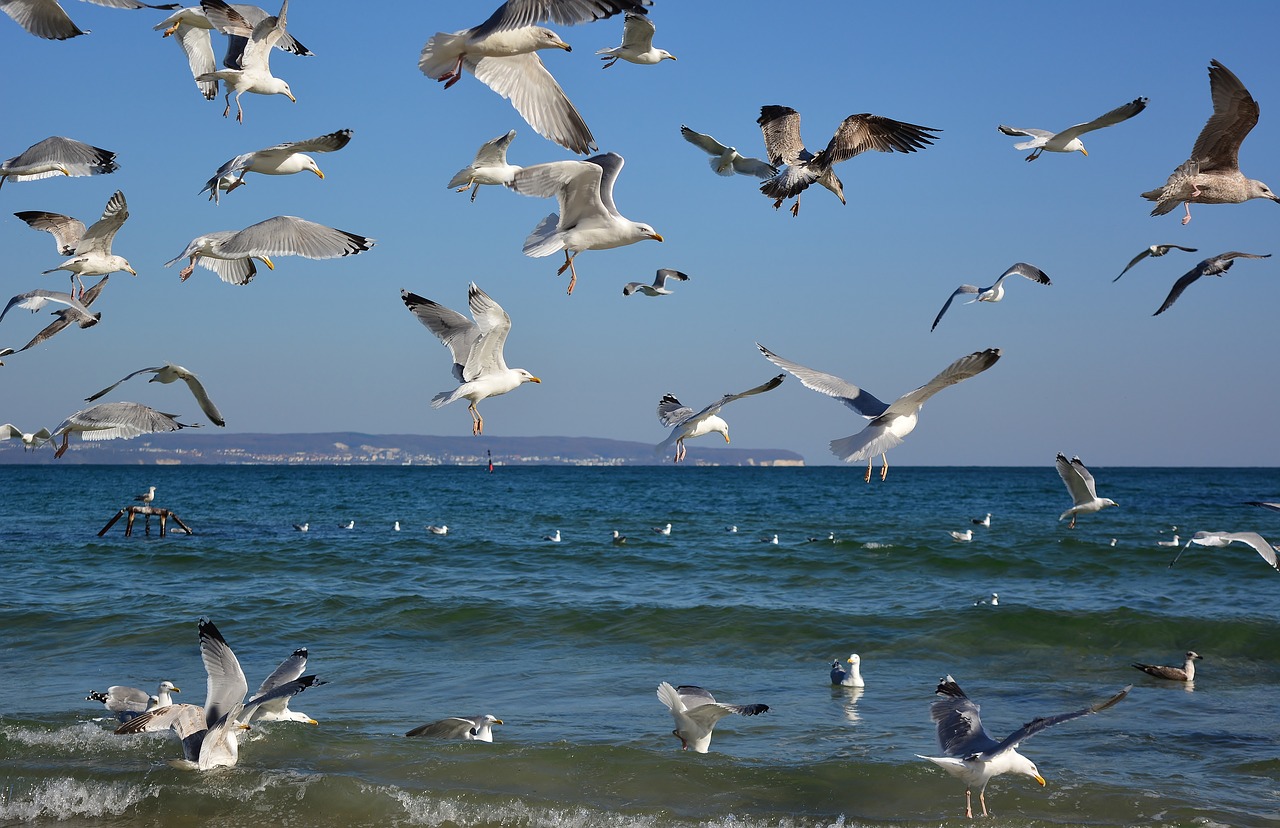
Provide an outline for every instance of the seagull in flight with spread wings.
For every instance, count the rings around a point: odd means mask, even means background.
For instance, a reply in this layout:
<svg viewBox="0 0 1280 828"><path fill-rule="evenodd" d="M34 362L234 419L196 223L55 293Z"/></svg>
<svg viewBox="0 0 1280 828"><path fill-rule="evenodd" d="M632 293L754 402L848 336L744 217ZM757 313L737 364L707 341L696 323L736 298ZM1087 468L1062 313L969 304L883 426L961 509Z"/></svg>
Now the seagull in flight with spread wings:
<svg viewBox="0 0 1280 828"><path fill-rule="evenodd" d="M1230 251L1203 260L1176 281L1162 305L1153 315L1159 315L1168 309L1179 297L1186 288L1203 276L1221 276L1234 264L1234 260L1238 258L1258 259L1270 257L1271 254L1254 254L1235 251Z"/></svg>
<svg viewBox="0 0 1280 828"><path fill-rule="evenodd" d="M1073 500L1073 506L1061 514L1059 521L1071 515L1071 522L1067 528L1074 528L1078 515L1097 512L1104 508L1119 506L1116 502L1108 498L1099 498L1096 493L1096 481L1079 457L1074 457L1069 461L1063 453L1056 454L1055 466Z"/></svg>
<svg viewBox="0 0 1280 828"><path fill-rule="evenodd" d="M287 175L308 171L323 180L325 176L308 152L329 152L339 150L348 144L354 132L350 129L343 129L332 133L301 141L285 142L263 149L242 154L224 163L206 183L200 192L209 192L209 199L219 204L221 192L229 193L244 184L247 173L252 172L267 175Z"/></svg>
<svg viewBox="0 0 1280 828"><path fill-rule="evenodd" d="M786 375L781 373L763 384L741 393L725 395L720 399L697 412L681 403L673 394L665 394L658 404L657 415L663 425L672 429L667 438L655 447L655 453L663 453L674 443L676 447L674 462L681 462L686 456L685 440L713 433L721 433L727 445L730 441L728 424L719 415L720 408L735 400L769 391L779 386Z"/></svg>
<svg viewBox="0 0 1280 828"><path fill-rule="evenodd" d="M1143 96L1116 108L1091 121L1074 125L1056 133L1040 129L1011 127L1006 125L999 125L998 130L1005 135L1030 137L1032 140L1015 144L1014 148L1018 150L1033 150L1026 158L1028 162L1037 159L1043 151L1066 153L1079 152L1087 157L1088 153L1079 137L1088 132L1114 125L1134 117L1145 109L1148 99Z"/></svg>
<svg viewBox="0 0 1280 828"><path fill-rule="evenodd" d="M33 229L48 232L53 236L60 254L71 257L56 267L42 272L47 274L62 270L70 272L73 285L79 284L79 294L84 294L83 276L106 275L121 270L136 276L136 272L125 258L111 253L113 239L130 215L122 191L116 191L108 201L100 219L87 228L82 222L70 216L42 211L23 211L13 214Z"/></svg>
<svg viewBox="0 0 1280 828"><path fill-rule="evenodd" d="M1006 293L1002 283L1009 275L1020 275L1042 285L1051 285L1050 278L1042 271L1029 263L1018 262L1008 268L991 286L983 288L968 284L962 285L953 292L939 312L931 327L931 331L935 329L955 298L961 295L973 295L976 297L965 304L976 302L1000 302Z"/></svg>
<svg viewBox="0 0 1280 828"><path fill-rule="evenodd" d="M712 156L708 159L712 170L721 176L732 177L735 173L767 180L777 173L777 168L757 158L742 156L735 147L725 145L710 135L699 133L682 124L681 135L687 141Z"/></svg>
<svg viewBox="0 0 1280 828"><path fill-rule="evenodd" d="M209 420L219 427L225 427L225 421L217 407L209 397L197 375L182 366L166 363L161 366L144 368L133 372L84 400L95 401L108 393L127 380L144 373L151 373L155 375L148 381L168 384L180 380L185 383Z"/></svg>
<svg viewBox="0 0 1280 828"><path fill-rule="evenodd" d="M1187 252L1197 252L1197 248L1191 248L1182 246L1175 244L1156 244L1150 246L1134 257L1113 281L1117 281L1130 269L1144 259L1150 257L1160 257L1175 249Z"/></svg>

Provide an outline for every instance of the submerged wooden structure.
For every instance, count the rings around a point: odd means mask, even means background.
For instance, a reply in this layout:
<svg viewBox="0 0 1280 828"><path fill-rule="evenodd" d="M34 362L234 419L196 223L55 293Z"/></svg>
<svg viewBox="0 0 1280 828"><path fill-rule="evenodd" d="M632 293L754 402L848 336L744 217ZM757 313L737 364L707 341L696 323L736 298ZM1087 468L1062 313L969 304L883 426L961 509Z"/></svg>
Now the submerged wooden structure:
<svg viewBox="0 0 1280 828"><path fill-rule="evenodd" d="M144 516L144 531L146 535L150 536L150 519L153 515L159 517L159 537L165 537L167 532L167 522L171 519L179 529L189 535L193 534L192 530L174 513L166 509L147 505L135 505L120 509L97 534L99 538L107 533L119 520L123 515L128 515L125 531L125 537L132 537L135 519L140 515Z"/></svg>

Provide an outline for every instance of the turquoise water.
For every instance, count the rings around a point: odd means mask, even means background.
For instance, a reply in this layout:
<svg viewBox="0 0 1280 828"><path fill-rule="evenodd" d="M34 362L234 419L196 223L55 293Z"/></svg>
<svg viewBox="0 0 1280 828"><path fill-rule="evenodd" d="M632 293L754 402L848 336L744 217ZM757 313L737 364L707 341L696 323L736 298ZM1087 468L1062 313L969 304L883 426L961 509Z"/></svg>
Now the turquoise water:
<svg viewBox="0 0 1280 828"><path fill-rule="evenodd" d="M938 678L949 672L983 708L987 729L999 737L1034 717L1079 708L1133 683L1133 693L1116 708L1048 730L1021 746L1049 783L1005 775L987 789L993 825L1275 825L1280 818L1280 721L1270 703L1280 676L1276 599L1280 577L1247 548L1187 551L1174 569L1157 541L1199 530L1257 531L1280 543L1280 514L1241 505L1243 500L1280 499L1280 471L1253 469L1160 470L1094 468L1100 492L1122 504L1067 527L1056 518L1070 503L1053 467L1046 468L893 469L886 483L863 484L861 469L622 468L484 468L0 467L0 551L8 574L0 594L0 823L80 825L776 826L933 825L963 818L963 785L914 755L938 752L928 708ZM309 670L329 681L293 701L321 725L265 724L245 735L237 768L200 774L169 766L182 750L167 734L116 737L87 690L175 681L185 702L203 703L205 676L197 651L196 620L212 617L237 653L252 687L297 646L310 647ZM707 755L681 752L655 688L660 681L701 684L725 702L769 704L766 715L722 719ZM196 533L124 537L122 520L102 539L96 532L147 486ZM504 719L492 745L403 739L403 732L438 717L485 713ZM1176 664L1187 648L1205 655L1193 688L1155 681L1130 668L1130 661ZM831 659L860 653L866 690L833 688L826 677ZM993 523L964 545L948 535L988 511ZM422 529L443 522L451 531L441 538ZM996 591L1000 606L974 604ZM650 531L671 521L669 538ZM563 543L542 540L559 528Z"/></svg>

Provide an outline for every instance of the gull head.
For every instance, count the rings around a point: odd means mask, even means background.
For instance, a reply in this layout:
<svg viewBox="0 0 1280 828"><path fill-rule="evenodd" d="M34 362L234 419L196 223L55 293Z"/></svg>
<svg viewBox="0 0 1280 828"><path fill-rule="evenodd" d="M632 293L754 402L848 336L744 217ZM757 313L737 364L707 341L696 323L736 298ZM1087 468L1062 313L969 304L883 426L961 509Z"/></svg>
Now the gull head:
<svg viewBox="0 0 1280 828"><path fill-rule="evenodd" d="M659 234L650 226L646 224L638 222L634 222L632 226L633 231L638 237L638 239L651 239L660 242L664 241L663 236Z"/></svg>
<svg viewBox="0 0 1280 828"><path fill-rule="evenodd" d="M115 270L127 272L135 276L138 275L126 259L118 255L114 255L107 258L107 263Z"/></svg>
<svg viewBox="0 0 1280 828"><path fill-rule="evenodd" d="M313 173L322 180L325 178L324 174L319 168L314 159L309 156L301 156L303 163L302 169L307 170Z"/></svg>
<svg viewBox="0 0 1280 828"><path fill-rule="evenodd" d="M857 667L860 665L860 659L859 655L855 653L856 654L851 654L846 662Z"/></svg>
<svg viewBox="0 0 1280 828"><path fill-rule="evenodd" d="M527 382L541 383L540 379L524 369L515 369L515 371L522 383Z"/></svg>
<svg viewBox="0 0 1280 828"><path fill-rule="evenodd" d="M535 39L534 46L534 50L557 48L562 49L568 52L572 52L572 47L563 41L557 33L544 27L532 27L532 31Z"/></svg>
<svg viewBox="0 0 1280 828"><path fill-rule="evenodd" d="M1108 498L1100 498L1100 504L1099 509L1107 507L1117 507L1120 505L1118 503Z"/></svg>
<svg viewBox="0 0 1280 828"><path fill-rule="evenodd" d="M669 59L675 61L678 59L676 57L665 50L657 50L658 62L662 60Z"/></svg>
<svg viewBox="0 0 1280 828"><path fill-rule="evenodd" d="M266 90L265 94L279 94L284 95L289 98L292 102L296 103L296 99L291 91L288 83L278 78L271 78L266 85Z"/></svg>
<svg viewBox="0 0 1280 828"><path fill-rule="evenodd" d="M843 182L838 177L832 170L828 169L827 172L818 178L817 182L837 196L843 204L847 204L844 192Z"/></svg>
<svg viewBox="0 0 1280 828"><path fill-rule="evenodd" d="M1280 203L1280 196L1278 196L1271 190L1267 184L1257 180L1250 179L1247 183L1248 185L1248 198L1265 198Z"/></svg>

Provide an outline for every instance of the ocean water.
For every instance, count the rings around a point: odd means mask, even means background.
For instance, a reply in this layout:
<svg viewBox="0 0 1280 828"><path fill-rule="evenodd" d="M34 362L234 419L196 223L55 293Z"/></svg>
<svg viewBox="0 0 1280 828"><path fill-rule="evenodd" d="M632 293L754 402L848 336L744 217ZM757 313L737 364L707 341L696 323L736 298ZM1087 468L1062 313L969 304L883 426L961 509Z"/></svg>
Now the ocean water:
<svg viewBox="0 0 1280 828"><path fill-rule="evenodd" d="M88 826L735 826L930 826L963 820L963 784L915 756L939 751L928 710L938 678L950 673L982 707L986 728L999 738L1034 717L1077 709L1133 684L1131 695L1113 709L1049 729L1021 745L1048 783L1007 775L988 786L989 825L1275 825L1280 823L1280 721L1272 701L1280 679L1279 576L1247 548L1189 549L1173 570L1161 541L1198 530L1258 531L1280 543L1280 514L1242 505L1243 500L1280 499L1280 471L1269 469L1093 469L1101 492L1122 505L1081 519L1073 531L1056 519L1069 500L1052 466L1041 468L893 468L886 483L865 484L858 468L502 468L0 467L0 553L7 577L0 591L0 824ZM327 681L292 702L321 723L257 725L243 738L238 767L199 774L170 766L182 749L168 734L116 737L86 692L119 683L149 689L168 678L184 690L177 700L203 703L205 678L195 635L199 617L213 618L245 667L251 689L297 646L310 647L309 670ZM766 715L722 719L706 756L681 751L655 687L660 682L702 684L724 702L769 704ZM196 534L96 532L148 485ZM438 717L482 713L501 717L494 744L406 740L405 731ZM1154 680L1129 667L1131 661L1177 664L1187 648L1204 654L1194 687ZM860 653L865 690L831 687L829 662ZM993 524L962 544L947 534L989 511ZM425 533L427 523L450 525L445 537ZM670 537L650 529L671 522Z"/></svg>

